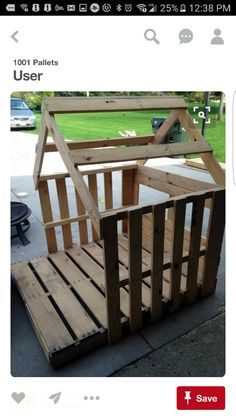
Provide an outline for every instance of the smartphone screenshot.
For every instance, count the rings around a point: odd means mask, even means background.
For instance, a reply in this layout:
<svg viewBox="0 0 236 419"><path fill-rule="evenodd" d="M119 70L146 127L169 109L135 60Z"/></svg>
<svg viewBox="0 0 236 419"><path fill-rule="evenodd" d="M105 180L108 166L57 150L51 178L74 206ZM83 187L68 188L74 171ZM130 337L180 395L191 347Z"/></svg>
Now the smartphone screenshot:
<svg viewBox="0 0 236 419"><path fill-rule="evenodd" d="M13 418L37 418L47 415L64 419L65 414L81 417L141 418L145 416L231 418L236 414L235 395L234 327L236 290L234 244L236 231L235 210L235 80L234 49L236 14L234 2L115 2L43 1L22 3L18 0L12 3L3 0L0 6L1 64L1 218L2 222L1 341L2 411Z"/></svg>

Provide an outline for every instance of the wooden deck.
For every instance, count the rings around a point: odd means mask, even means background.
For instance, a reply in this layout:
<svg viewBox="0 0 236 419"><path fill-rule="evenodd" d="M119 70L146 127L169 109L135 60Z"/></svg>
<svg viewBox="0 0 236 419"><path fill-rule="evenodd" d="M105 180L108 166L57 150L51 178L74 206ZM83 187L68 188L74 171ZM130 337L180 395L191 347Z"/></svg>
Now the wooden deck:
<svg viewBox="0 0 236 419"><path fill-rule="evenodd" d="M26 262L18 263L12 266L12 272L28 313L46 356L53 366L57 367L82 354L100 345L107 343L107 316L106 311L104 267L102 241L91 243L59 252L53 253L48 256L38 257ZM119 254L120 295L121 320L123 333L128 332L129 302L128 267L128 240L125 234L120 234L118 242ZM148 249L148 241L144 240L142 251L142 303L143 323L150 320L150 306L151 300L150 283L151 279L149 274L151 261L151 255ZM162 298L163 296L163 309L171 306L170 268L169 270L170 255L167 249L165 254ZM187 262L182 265L181 297L183 300L186 290ZM164 244L166 249L170 248L167 237ZM204 255L204 239L202 239L201 251ZM185 249L183 255L185 261L188 257ZM199 283L201 280L201 268L199 274ZM185 230L185 236L189 233Z"/></svg>

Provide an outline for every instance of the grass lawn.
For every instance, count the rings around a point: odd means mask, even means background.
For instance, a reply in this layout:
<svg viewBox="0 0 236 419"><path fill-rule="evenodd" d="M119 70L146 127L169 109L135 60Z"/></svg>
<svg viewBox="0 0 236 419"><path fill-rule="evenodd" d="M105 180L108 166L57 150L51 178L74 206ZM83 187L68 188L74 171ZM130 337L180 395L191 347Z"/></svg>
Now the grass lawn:
<svg viewBox="0 0 236 419"><path fill-rule="evenodd" d="M76 140L80 141L98 138L120 137L119 131L130 130L135 130L137 135L149 134L152 133L151 119L155 116L167 116L170 112L162 111L145 111L141 112L125 112L103 113L72 114L62 115L56 115L56 119L61 131L66 139ZM211 124L206 127L206 139L211 143L216 157L218 161L225 162L225 121L217 121L216 118L219 104L211 103ZM38 133L41 119L41 113L36 111L37 123L37 129L29 132L33 133ZM192 110L193 106L200 105L202 111L203 105L194 103L189 106L189 111L191 115L194 115ZM196 128L201 129L201 120Z"/></svg>

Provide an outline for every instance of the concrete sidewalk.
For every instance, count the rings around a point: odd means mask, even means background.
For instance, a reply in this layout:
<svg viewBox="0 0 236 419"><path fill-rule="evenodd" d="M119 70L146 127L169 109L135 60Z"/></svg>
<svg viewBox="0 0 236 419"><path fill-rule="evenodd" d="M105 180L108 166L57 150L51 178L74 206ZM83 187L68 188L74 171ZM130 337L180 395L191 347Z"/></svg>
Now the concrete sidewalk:
<svg viewBox="0 0 236 419"><path fill-rule="evenodd" d="M219 269L217 289L215 295L185 308L154 325L148 326L139 333L129 336L115 345L102 347L58 370L53 370L46 360L26 313L24 305L15 287L12 287L12 336L11 369L13 376L45 376L49 377L64 376L82 377L127 376L222 376L224 372L224 289L224 246ZM21 201L27 204L32 210L31 220L31 227L27 234L31 244L23 247L17 238L12 240L12 263L47 254L47 250L38 195L35 191L32 179L35 145L37 141L37 136L20 132L12 132L12 166L11 199ZM205 181L213 181L207 172L185 167L181 159L153 159L149 164L172 172ZM51 158L44 163L43 173L50 173L64 171L64 165L60 163L56 152L51 154ZM154 201L160 197L159 193L150 189L144 189L142 193L142 201L146 203ZM27 197L21 199L16 195L20 192L27 192ZM116 172L114 179L115 188L118 183L120 174ZM59 242L62 237L58 234Z"/></svg>

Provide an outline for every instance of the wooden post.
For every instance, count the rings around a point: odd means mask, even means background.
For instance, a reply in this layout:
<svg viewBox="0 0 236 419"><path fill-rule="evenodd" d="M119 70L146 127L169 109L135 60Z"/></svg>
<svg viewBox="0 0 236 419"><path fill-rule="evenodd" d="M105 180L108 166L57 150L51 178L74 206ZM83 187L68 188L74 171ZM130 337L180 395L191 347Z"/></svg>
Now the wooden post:
<svg viewBox="0 0 236 419"><path fill-rule="evenodd" d="M134 332L140 329L142 325L142 213L138 210L133 210L129 212L128 221L128 257L129 279L129 316L130 330Z"/></svg>
<svg viewBox="0 0 236 419"><path fill-rule="evenodd" d="M65 219L70 217L69 212L69 208L67 194L66 183L65 179L56 179L56 185L59 204L60 212L61 219ZM72 247L72 236L70 223L66 225L62 225L63 240L64 244L64 248L67 249Z"/></svg>
<svg viewBox="0 0 236 419"><path fill-rule="evenodd" d="M113 200L112 181L112 172L105 172L104 175L104 192L105 198L104 196L105 202L105 208L106 210L114 208L113 207Z"/></svg>
<svg viewBox="0 0 236 419"><path fill-rule="evenodd" d="M51 204L48 187L48 182L46 181L40 181L38 187L42 213L44 223L48 222L53 221L53 218ZM52 227L45 230L46 237L49 254L57 251L57 244L55 232L55 228Z"/></svg>
<svg viewBox="0 0 236 419"><path fill-rule="evenodd" d="M106 300L107 315L108 331L108 339L109 343L114 343L121 338L121 323L120 300L119 268L118 250L118 246L117 223L115 216L104 217L100 222L101 226L101 232L104 242L104 264L105 278Z"/></svg>
<svg viewBox="0 0 236 419"><path fill-rule="evenodd" d="M83 221L79 221L79 228L80 244L87 244L88 242L88 236L87 221L85 220L81 220ZM85 215L86 213L85 207L84 206L76 189L75 188L76 203L77 207L78 215Z"/></svg>
<svg viewBox="0 0 236 419"><path fill-rule="evenodd" d="M179 307L180 301L180 286L181 280L182 262L183 250L184 228L185 223L186 199L176 199L174 202L174 208L173 231L173 237L171 257L171 294L172 306L171 308L173 312Z"/></svg>
<svg viewBox="0 0 236 419"><path fill-rule="evenodd" d="M162 317L162 299L163 277L163 270L164 248L165 217L165 204L160 204L153 206L152 221L152 238L151 261L151 320L154 321Z"/></svg>
<svg viewBox="0 0 236 419"><path fill-rule="evenodd" d="M215 291L217 271L218 269L220 254L224 232L225 218L225 190L221 190L213 193L212 205L210 214L207 237L206 249L206 253L204 262L203 273L203 280L201 289L201 293L203 297L210 295Z"/></svg>
<svg viewBox="0 0 236 419"><path fill-rule="evenodd" d="M136 169L129 169L131 170L126 170L122 172L122 206L132 205L136 205L138 204L139 192L139 187L137 183L138 182L135 182ZM127 234L128 230L128 221L126 218L122 223L122 232Z"/></svg>
<svg viewBox="0 0 236 419"><path fill-rule="evenodd" d="M98 207L98 194L97 179L97 175L95 174L90 174L92 175L88 175L88 182L89 190L94 201L97 207ZM92 236L94 241L96 241L100 238L99 237L96 230L92 223Z"/></svg>
<svg viewBox="0 0 236 419"><path fill-rule="evenodd" d="M201 241L201 237L203 220L205 201L204 195L198 195L196 200L193 201L192 213L191 228L190 237L189 252L189 256L187 274L187 302L191 303L195 301L197 296L197 284L199 261L199 256Z"/></svg>

